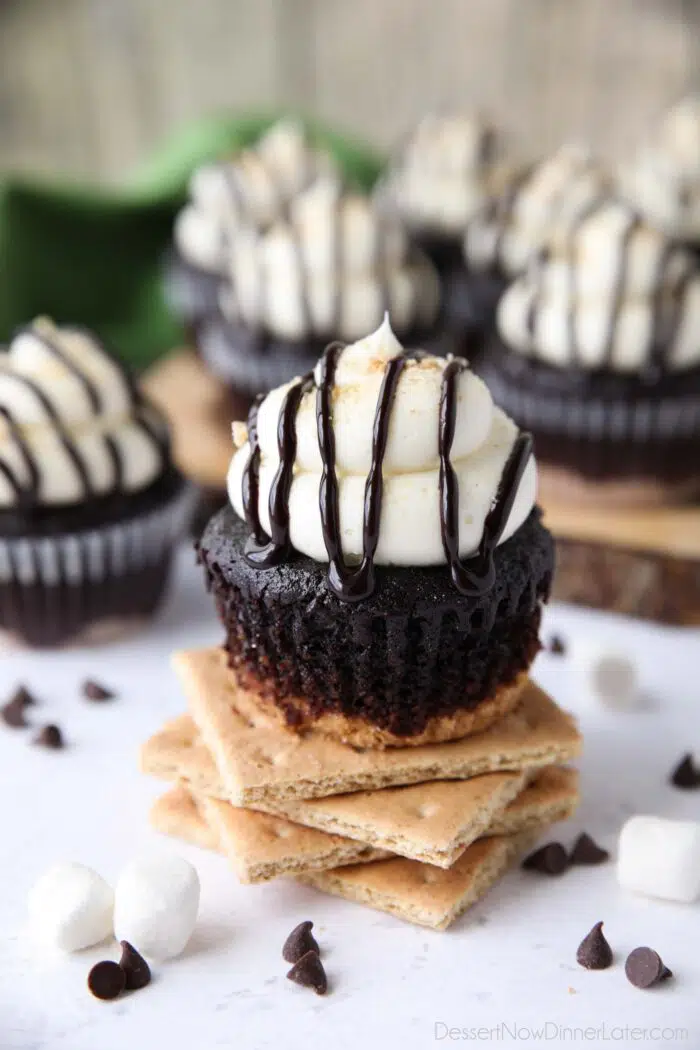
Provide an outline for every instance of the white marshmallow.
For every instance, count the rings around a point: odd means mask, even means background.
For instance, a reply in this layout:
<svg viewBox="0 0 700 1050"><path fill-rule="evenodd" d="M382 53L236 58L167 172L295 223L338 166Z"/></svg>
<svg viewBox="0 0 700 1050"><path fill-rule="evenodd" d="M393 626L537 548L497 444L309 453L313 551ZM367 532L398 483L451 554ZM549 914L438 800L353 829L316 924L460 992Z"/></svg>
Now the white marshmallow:
<svg viewBox="0 0 700 1050"><path fill-rule="evenodd" d="M608 649L602 644L590 641L574 643L571 654L571 665L578 693L583 704L598 703L615 710L631 710L639 707L641 700L636 667L632 661L622 653L613 649Z"/></svg>
<svg viewBox="0 0 700 1050"><path fill-rule="evenodd" d="M182 858L174 855L161 855L134 860L122 872L116 884L114 919L115 934L118 940L129 940L143 955L162 960L179 955L188 943L195 926L199 906L200 888L199 878L194 867Z"/></svg>
<svg viewBox="0 0 700 1050"><path fill-rule="evenodd" d="M29 892L28 905L31 928L37 939L67 952L77 951L99 943L111 935L113 927L114 894L111 888L100 875L88 867L75 863L57 863L47 870L38 880Z"/></svg>
<svg viewBox="0 0 700 1050"><path fill-rule="evenodd" d="M700 896L700 823L689 821L675 821L652 816L637 815L628 820L621 830L619 841L617 874L620 885L627 889L646 895L690 904Z"/></svg>

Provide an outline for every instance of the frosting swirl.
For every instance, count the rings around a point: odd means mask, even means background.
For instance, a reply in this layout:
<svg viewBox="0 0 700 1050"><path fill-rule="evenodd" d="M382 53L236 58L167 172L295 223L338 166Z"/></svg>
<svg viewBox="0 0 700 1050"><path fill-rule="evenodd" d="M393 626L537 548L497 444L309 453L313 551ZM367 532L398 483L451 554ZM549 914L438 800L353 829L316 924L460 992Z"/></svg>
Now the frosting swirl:
<svg viewBox="0 0 700 1050"><path fill-rule="evenodd" d="M700 364L700 272L693 258L650 226L625 204L610 198L583 213L577 222L557 229L538 259L505 291L498 308L498 328L509 347L554 366L629 373L647 371L680 371Z"/></svg>
<svg viewBox="0 0 700 1050"><path fill-rule="evenodd" d="M431 114L423 118L401 145L376 193L383 206L394 209L414 231L448 236L461 236L468 221L483 207L494 191L502 155L502 143L494 127L477 113L444 115Z"/></svg>
<svg viewBox="0 0 700 1050"><path fill-rule="evenodd" d="M692 95L683 99L667 112L656 129L631 161L622 165L619 173L620 191L646 218L669 236L682 240L695 240L700 237L700 95Z"/></svg>
<svg viewBox="0 0 700 1050"><path fill-rule="evenodd" d="M410 243L403 225L397 219L379 214L371 199L342 187L336 179L321 178L289 202L288 216L264 232L250 226L239 231L230 246L230 284L222 292L222 309L229 318L283 339L299 340L305 337L355 339L378 325L388 309L401 333L424 330L435 322L439 309L439 281L430 261Z"/></svg>
<svg viewBox="0 0 700 1050"><path fill-rule="evenodd" d="M609 191L611 179L595 160L587 149L575 144L568 144L538 163L510 173L505 192L495 197L469 222L464 239L464 252L467 263L474 270L499 270L507 276L514 276L521 272L546 239L551 229L558 224L574 223L593 203Z"/></svg>
<svg viewBox="0 0 700 1050"><path fill-rule="evenodd" d="M447 563L452 525L455 557L450 559L455 579L455 558L471 558L482 546L504 542L526 520L535 502L536 468L529 447L521 448L517 427L493 402L486 386L461 359L446 360L425 354L406 356L386 320L376 332L351 346L331 346L313 374L270 392L249 417L248 433L233 457L228 477L229 498L238 516L256 519L265 535L274 537L285 456L293 449L286 503L288 540L292 547L319 562L344 562L346 572L367 562L369 544L375 543L370 559L380 565L427 566ZM329 521L329 472L337 486L337 528L334 536ZM445 522L445 507L455 509L454 522ZM379 487L379 497L372 504L372 486ZM497 508L502 520L497 528L493 514ZM285 429L292 399L291 426ZM342 582L342 563L335 576ZM456 497L444 497L447 486Z"/></svg>
<svg viewBox="0 0 700 1050"><path fill-rule="evenodd" d="M76 327L58 327L43 317L16 334L6 351L0 354L0 508L70 505L93 497L143 490L157 478L169 462L168 438L165 422L137 390L131 378L90 332Z"/></svg>
<svg viewBox="0 0 700 1050"><path fill-rule="evenodd" d="M276 123L259 139L255 146L241 151L228 161L204 166L195 171L190 182L190 201L176 218L174 233L176 244L183 258L194 265L217 275L225 275L228 263L228 246L231 235L241 226L249 224L263 230L284 214L290 199L321 174L334 172L333 162L329 155L313 148L302 125L296 121L284 120Z"/></svg>

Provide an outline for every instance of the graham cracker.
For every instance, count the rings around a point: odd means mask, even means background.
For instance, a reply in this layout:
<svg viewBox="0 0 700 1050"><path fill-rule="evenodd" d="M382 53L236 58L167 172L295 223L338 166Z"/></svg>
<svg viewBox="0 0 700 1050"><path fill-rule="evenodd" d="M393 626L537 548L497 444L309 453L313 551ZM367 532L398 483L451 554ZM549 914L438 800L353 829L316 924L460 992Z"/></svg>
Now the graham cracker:
<svg viewBox="0 0 700 1050"><path fill-rule="evenodd" d="M453 742L379 751L359 750L311 732L301 736L282 729L256 708L252 711L238 692L223 650L212 648L175 654L174 663L195 721L219 771L227 797L235 805L253 807L271 801L318 798L350 792L449 779L465 780L484 773L540 767L568 761L579 753L582 739L572 720L532 681L525 687L519 707L485 732Z"/></svg>
<svg viewBox="0 0 700 1050"><path fill-rule="evenodd" d="M482 897L519 855L527 851L545 825L540 825L512 835L483 838L472 844L448 871L405 858L393 858L366 863L358 863L324 871L310 871L295 876L298 881L340 897L384 911L416 924L442 930ZM218 840L218 829L208 824L212 811L204 815L183 786L177 786L156 802L151 813L152 822L157 829L199 845L208 840L217 852L228 853L228 845Z"/></svg>
<svg viewBox="0 0 700 1050"><path fill-rule="evenodd" d="M179 839L203 849L220 851L220 842L217 833L210 825L200 810L192 794L185 785L177 784L156 800L151 807L149 818L152 826L161 833Z"/></svg>
<svg viewBox="0 0 700 1050"><path fill-rule="evenodd" d="M193 796L185 784L178 784L156 800L149 815L152 826L162 833L226 855L242 883L259 883L281 876L346 864L374 861L389 856L387 852L347 839L302 827L289 821L257 812L239 809L221 801Z"/></svg>
<svg viewBox="0 0 700 1050"><path fill-rule="evenodd" d="M448 868L470 843L483 835L508 834L545 822L550 823L570 817L578 800L576 770L549 766L531 773L486 774L466 781L439 781L373 792L361 792L321 799L263 803L263 810L289 819L299 825L348 837L398 855ZM220 800L222 814L235 808L221 800L225 793L209 751L203 746L190 716L184 716L168 724L145 744L141 754L143 771L183 783L194 792Z"/></svg>
<svg viewBox="0 0 700 1050"><path fill-rule="evenodd" d="M296 877L298 881L344 899L353 901L393 915L417 925L444 930L470 907L480 899L521 854L528 850L538 835L533 829L513 835L481 839L470 846L449 870L444 870L403 858L395 858L364 865L352 865L324 872L307 873Z"/></svg>
<svg viewBox="0 0 700 1050"><path fill-rule="evenodd" d="M332 796L325 799L272 801L259 804L261 810L283 816L304 826L351 838L403 856L448 868L468 845L483 834L497 816L525 788L526 772L488 773L465 781L436 781L410 786ZM194 792L220 799L226 794L211 756L200 740L193 722L187 715L167 725L143 746L141 760L143 771L170 779L183 780Z"/></svg>

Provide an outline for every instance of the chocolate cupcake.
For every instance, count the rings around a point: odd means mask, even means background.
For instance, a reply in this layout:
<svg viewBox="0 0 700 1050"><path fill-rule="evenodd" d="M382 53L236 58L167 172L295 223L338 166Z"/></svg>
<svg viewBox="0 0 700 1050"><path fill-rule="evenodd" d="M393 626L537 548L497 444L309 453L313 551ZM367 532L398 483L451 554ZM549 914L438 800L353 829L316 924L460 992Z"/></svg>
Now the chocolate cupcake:
<svg viewBox="0 0 700 1050"><path fill-rule="evenodd" d="M230 279L221 292L222 314L199 325L197 347L212 372L228 384L252 395L267 391L312 368L329 340L352 340L378 325L388 309L398 331L408 346L427 344L442 354L450 351L452 345L439 321L440 295L437 275L428 258L410 242L401 222L379 214L371 199L347 188L333 177L322 177L289 202L286 216L265 230L250 226L239 229L230 244Z"/></svg>
<svg viewBox="0 0 700 1050"><path fill-rule="evenodd" d="M650 226L626 204L610 199L592 206L554 234L531 268L511 285L500 302L498 314L500 337L483 363L482 372L498 404L535 437L545 497L580 501L595 505L655 505L686 497L698 491L700 438L700 271L693 257Z"/></svg>
<svg viewBox="0 0 700 1050"><path fill-rule="evenodd" d="M700 255L700 95L692 95L684 98L668 111L633 158L622 165L619 174L620 193L650 222L671 238L683 243Z"/></svg>
<svg viewBox="0 0 700 1050"><path fill-rule="evenodd" d="M167 581L174 544L186 524L190 500L188 489L171 464L167 429L161 416L145 401L124 369L88 331L75 327L58 327L43 318L17 333L6 351L0 354L0 634L39 647L109 635L116 628L150 615L158 605Z"/></svg>
<svg viewBox="0 0 700 1050"><path fill-rule="evenodd" d="M499 283L501 292L507 283L524 271L554 228L574 224L592 205L610 194L612 177L583 146L570 144L563 146L553 154L536 163L512 170L505 181L503 192L494 196L470 221L466 228L463 247L467 267L471 273L489 275Z"/></svg>
<svg viewBox="0 0 700 1050"><path fill-rule="evenodd" d="M485 267L474 269L464 263L463 242L468 224L487 207L503 188L507 173L503 160L504 150L502 140L492 125L479 114L432 114L425 117L401 143L375 193L380 207L401 217L416 241L431 258L438 270L443 288L443 307L445 320L460 340L465 352L474 355L484 334L491 327L498 297L503 288L502 279Z"/></svg>
<svg viewBox="0 0 700 1050"><path fill-rule="evenodd" d="M516 705L537 650L541 605L548 596L553 566L552 542L535 506L536 469L530 441L492 402L489 392L463 359L404 352L386 321L377 332L352 346L329 345L315 371L269 394L252 409L247 426L234 428L238 445L228 476L231 505L209 521L198 550L226 633L225 645L237 686L295 730L313 728L361 747L403 746L453 739L483 729Z"/></svg>
<svg viewBox="0 0 700 1050"><path fill-rule="evenodd" d="M289 200L322 173L335 170L330 155L315 148L301 124L291 120L282 120L275 124L252 146L219 163L202 166L191 176L189 201L176 218L174 233L174 247L167 267L166 290L172 309L185 323L194 328L202 319L218 313L220 283L227 277L230 239L241 225L251 225L260 229L266 229L283 214Z"/></svg>

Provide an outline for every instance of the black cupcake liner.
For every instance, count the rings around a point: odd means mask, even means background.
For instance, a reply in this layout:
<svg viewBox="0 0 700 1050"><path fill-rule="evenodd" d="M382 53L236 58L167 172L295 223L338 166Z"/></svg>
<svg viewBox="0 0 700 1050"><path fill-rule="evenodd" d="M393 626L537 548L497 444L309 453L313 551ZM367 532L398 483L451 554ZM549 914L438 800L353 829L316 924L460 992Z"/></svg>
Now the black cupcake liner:
<svg viewBox="0 0 700 1050"><path fill-rule="evenodd" d="M491 592L481 597L465 597L454 588L447 568L377 568L378 587L370 598L353 606L340 602L326 585L327 566L297 555L289 562L263 572L248 565L243 555L248 529L228 507L212 519L199 542L200 557L223 624L229 661L244 682L248 679L283 711L289 722L295 721L295 698L301 697L312 717L333 713L365 720L398 736L420 734L432 718L476 708L527 670L539 647L538 634L541 602L548 597L553 567L553 543L537 512L495 553L497 582Z"/></svg>
<svg viewBox="0 0 700 1050"><path fill-rule="evenodd" d="M0 537L0 631L31 646L52 646L66 643L106 621L140 619L149 616L158 605L167 583L174 545L185 532L192 509L192 494L188 485L182 487L162 506L126 520L89 529L53 535L13 537Z"/></svg>
<svg viewBox="0 0 700 1050"><path fill-rule="evenodd" d="M165 259L163 277L165 299L172 311L185 325L196 326L200 321L217 313L219 308L219 294L222 281L221 277L201 269L188 262L173 248Z"/></svg>
<svg viewBox="0 0 700 1050"><path fill-rule="evenodd" d="M698 452L700 440L700 369L653 380L649 377L599 373L588 374L544 365L509 350L499 342L491 344L476 369L486 382L495 401L522 429L530 430L535 438L536 454L541 461L572 470L591 479L649 478L674 483L700 475Z"/></svg>

